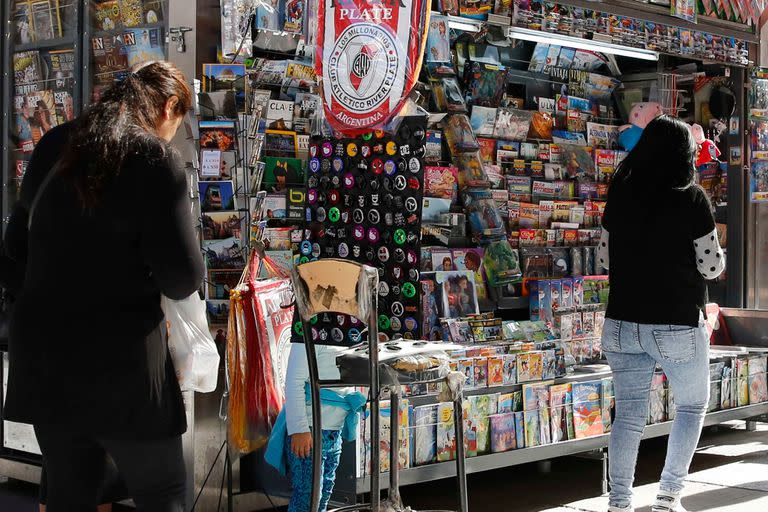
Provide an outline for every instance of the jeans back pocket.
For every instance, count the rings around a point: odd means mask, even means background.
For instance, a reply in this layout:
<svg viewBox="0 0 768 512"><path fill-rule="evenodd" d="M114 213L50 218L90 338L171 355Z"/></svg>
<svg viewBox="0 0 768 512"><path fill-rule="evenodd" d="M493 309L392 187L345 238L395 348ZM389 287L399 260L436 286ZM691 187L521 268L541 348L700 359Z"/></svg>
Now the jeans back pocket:
<svg viewBox="0 0 768 512"><path fill-rule="evenodd" d="M685 327L667 330L653 330L653 336L656 344L662 358L672 363L685 363L690 361L696 356L696 332L695 328Z"/></svg>
<svg viewBox="0 0 768 512"><path fill-rule="evenodd" d="M621 352L620 334L621 326L621 321L606 318L604 325L601 341L602 350L609 352Z"/></svg>

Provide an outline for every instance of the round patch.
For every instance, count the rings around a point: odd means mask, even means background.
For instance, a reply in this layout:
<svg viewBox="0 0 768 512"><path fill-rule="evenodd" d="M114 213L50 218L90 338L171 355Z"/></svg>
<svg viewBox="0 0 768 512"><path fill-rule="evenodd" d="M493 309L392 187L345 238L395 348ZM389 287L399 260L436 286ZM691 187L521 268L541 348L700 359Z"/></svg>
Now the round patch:
<svg viewBox="0 0 768 512"><path fill-rule="evenodd" d="M360 160L357 165L357 169L363 172L367 171L369 167L367 160Z"/></svg>
<svg viewBox="0 0 768 512"><path fill-rule="evenodd" d="M368 213L368 219L371 224L377 224L380 222L381 218L379 211L375 209L371 209Z"/></svg>
<svg viewBox="0 0 768 512"><path fill-rule="evenodd" d="M344 167L344 161L343 159L339 157L335 157L333 160L332 168L337 173L342 171Z"/></svg>
<svg viewBox="0 0 768 512"><path fill-rule="evenodd" d="M379 231L377 228L373 227L368 230L368 240L369 242L374 244L378 242L380 237Z"/></svg>
<svg viewBox="0 0 768 512"><path fill-rule="evenodd" d="M360 343L362 337L361 334L360 330L356 328L350 328L347 334L348 334L349 339L355 344Z"/></svg>
<svg viewBox="0 0 768 512"><path fill-rule="evenodd" d="M319 182L318 177L313 175L308 177L307 186L310 188L315 188L318 186Z"/></svg>
<svg viewBox="0 0 768 512"><path fill-rule="evenodd" d="M386 145L385 149L387 154L391 156L392 156L396 155L398 151L398 147L396 143L393 141L389 141Z"/></svg>
<svg viewBox="0 0 768 512"><path fill-rule="evenodd" d="M317 158L311 158L309 167L311 172L315 173L319 172L320 168L320 160Z"/></svg>
<svg viewBox="0 0 768 512"><path fill-rule="evenodd" d="M363 210L358 208L358 209L353 210L352 214L352 218L353 222L357 224L361 224L363 223L365 218Z"/></svg>
<svg viewBox="0 0 768 512"><path fill-rule="evenodd" d="M325 208L321 206L317 208L315 212L316 220L319 222L324 222L326 219L326 212Z"/></svg>
<svg viewBox="0 0 768 512"><path fill-rule="evenodd" d="M346 147L346 152L348 156L353 157L357 156L358 152L358 148L356 144L354 143L349 143Z"/></svg>
<svg viewBox="0 0 768 512"><path fill-rule="evenodd" d="M346 173L343 179L345 188L350 189L354 187L355 185L355 177L350 173Z"/></svg>
<svg viewBox="0 0 768 512"><path fill-rule="evenodd" d="M343 242L339 244L337 252L340 258L344 258L348 257L349 253L349 249L347 243Z"/></svg>
<svg viewBox="0 0 768 512"><path fill-rule="evenodd" d="M321 163L321 169L324 173L328 173L328 172L331 168L331 163L328 159L323 159Z"/></svg>
<svg viewBox="0 0 768 512"><path fill-rule="evenodd" d="M367 261L372 262L373 262L376 256L374 249L372 247L368 247L365 253Z"/></svg>
<svg viewBox="0 0 768 512"><path fill-rule="evenodd" d="M373 137L373 133L369 132L362 135L363 140L368 141L370 141Z"/></svg>
<svg viewBox="0 0 768 512"><path fill-rule="evenodd" d="M417 211L418 207L418 203L415 197L408 197L405 201L405 207L408 212L412 213Z"/></svg>
<svg viewBox="0 0 768 512"><path fill-rule="evenodd" d="M408 188L412 189L413 190L418 190L420 187L420 183L418 179L413 177L412 177L408 179Z"/></svg>
<svg viewBox="0 0 768 512"><path fill-rule="evenodd" d="M413 298L416 294L416 290L415 286L411 283L407 282L403 284L402 289L402 294L407 298Z"/></svg>
<svg viewBox="0 0 768 512"><path fill-rule="evenodd" d="M344 326L346 322L347 316L343 314L337 314L336 317L336 322L339 327L343 327Z"/></svg>
<svg viewBox="0 0 768 512"><path fill-rule="evenodd" d="M391 330L395 332L399 332L402 328L402 324L401 320L397 317L392 317L390 320L390 326Z"/></svg>
<svg viewBox="0 0 768 512"><path fill-rule="evenodd" d="M299 260L299 264L303 264L308 262L311 260L306 256L301 256Z"/></svg>
<svg viewBox="0 0 768 512"><path fill-rule="evenodd" d="M420 141L424 139L426 135L426 134L425 130L419 127L413 130L412 135L416 140Z"/></svg>
<svg viewBox="0 0 768 512"><path fill-rule="evenodd" d="M380 139L384 137L385 135L385 134L384 130L378 129L374 131L374 134L377 139Z"/></svg>
<svg viewBox="0 0 768 512"><path fill-rule="evenodd" d="M380 186L379 180L375 178L370 180L369 185L370 190L374 192L378 191Z"/></svg>
<svg viewBox="0 0 768 512"><path fill-rule="evenodd" d="M317 315L313 315L310 320L310 324L313 325L317 324L319 320Z"/></svg>
<svg viewBox="0 0 768 512"><path fill-rule="evenodd" d="M365 237L365 229L363 226L359 225L355 225L353 229L353 238L356 240L360 241L364 239Z"/></svg>
<svg viewBox="0 0 768 512"><path fill-rule="evenodd" d="M393 160L387 160L385 164L384 165L384 169L387 175L391 176L397 172L397 166Z"/></svg>
<svg viewBox="0 0 768 512"><path fill-rule="evenodd" d="M388 296L390 291L389 285L384 281L380 281L379 284L378 292L379 296L384 297Z"/></svg>
<svg viewBox="0 0 768 512"><path fill-rule="evenodd" d="M406 124L402 124L398 132L398 136L404 141L407 141L411 136L411 131L410 127Z"/></svg>
<svg viewBox="0 0 768 512"><path fill-rule="evenodd" d="M416 173L420 171L421 167L421 164L418 158L414 157L411 157L408 164L409 169L412 173Z"/></svg>
<svg viewBox="0 0 768 512"><path fill-rule="evenodd" d="M396 229L394 235L394 240L397 245L402 245L405 243L406 239L406 234L404 230L402 229Z"/></svg>
<svg viewBox="0 0 768 512"><path fill-rule="evenodd" d="M321 252L321 248L319 244L320 243L313 243L312 246L311 254L314 258L318 258L320 256Z"/></svg>
<svg viewBox="0 0 768 512"><path fill-rule="evenodd" d="M384 263L388 261L390 257L389 249L385 246L383 246L378 249L378 257L381 262Z"/></svg>
<svg viewBox="0 0 768 512"><path fill-rule="evenodd" d="M340 343L344 341L344 336L343 332L340 328L336 327L334 327L331 331L331 336L332 340L336 343Z"/></svg>
<svg viewBox="0 0 768 512"><path fill-rule="evenodd" d="M400 317L404 314L404 307L402 303L400 302L396 302L392 303L391 308L392 315Z"/></svg>
<svg viewBox="0 0 768 512"><path fill-rule="evenodd" d="M331 207L328 213L328 217L330 221L334 223L339 221L341 216L341 214L338 208L336 207Z"/></svg>
<svg viewBox="0 0 768 512"><path fill-rule="evenodd" d="M391 323L388 316L386 315L379 315L378 321L379 329L383 330L387 330L391 327Z"/></svg>
<svg viewBox="0 0 768 512"><path fill-rule="evenodd" d="M335 154L338 156L344 156L345 151L344 149L344 145L342 142L338 142L335 146Z"/></svg>
<svg viewBox="0 0 768 512"><path fill-rule="evenodd" d="M394 252L394 258L397 263L403 263L405 260L405 252L400 248L396 248Z"/></svg>
<svg viewBox="0 0 768 512"><path fill-rule="evenodd" d="M319 150L317 144L312 144L310 147L309 153L311 158L317 157Z"/></svg>
<svg viewBox="0 0 768 512"><path fill-rule="evenodd" d="M405 328L408 331L416 331L417 327L418 327L418 323L415 318L411 317L407 317L404 322Z"/></svg>
<svg viewBox="0 0 768 512"><path fill-rule="evenodd" d="M330 179L331 186L334 188L339 188L341 184L341 180L339 176L335 175Z"/></svg>
<svg viewBox="0 0 768 512"><path fill-rule="evenodd" d="M360 258L361 252L362 254L362 249L360 245L356 244L352 246L352 251L354 258Z"/></svg>
<svg viewBox="0 0 768 512"><path fill-rule="evenodd" d="M312 188L308 190L307 195L307 200L309 204L315 204L317 201L318 197L317 190L313 188Z"/></svg>
<svg viewBox="0 0 768 512"><path fill-rule="evenodd" d="M394 179L394 186L396 190L401 191L405 190L407 183L405 176L401 175L397 175Z"/></svg>
<svg viewBox="0 0 768 512"><path fill-rule="evenodd" d="M414 268L410 268L408 274L409 272L409 278L413 281L419 281L419 270L418 270Z"/></svg>
<svg viewBox="0 0 768 512"><path fill-rule="evenodd" d="M418 240L418 236L415 232L409 231L407 235L406 242L407 244L412 245L416 244Z"/></svg>
<svg viewBox="0 0 768 512"><path fill-rule="evenodd" d="M374 154L383 154L384 152L384 145L380 143L378 143L373 146L373 150Z"/></svg>
<svg viewBox="0 0 768 512"><path fill-rule="evenodd" d="M324 342L328 340L329 336L329 331L325 328L323 328L319 330L319 339Z"/></svg>
<svg viewBox="0 0 768 512"><path fill-rule="evenodd" d="M356 326L361 324L360 320L354 316L350 316L349 318L350 322L351 325Z"/></svg>
<svg viewBox="0 0 768 512"><path fill-rule="evenodd" d="M333 147L331 143L329 142L324 142L322 146L322 155L325 157L329 157L331 156L333 151Z"/></svg>
<svg viewBox="0 0 768 512"><path fill-rule="evenodd" d="M340 202L341 196L338 190L331 190L328 194L328 199L331 204L337 204Z"/></svg>
<svg viewBox="0 0 768 512"><path fill-rule="evenodd" d="M391 271L393 278L399 281L400 280L404 277L403 270L401 266L399 265L394 265L391 269ZM399 288L397 294L399 294L400 293Z"/></svg>
<svg viewBox="0 0 768 512"><path fill-rule="evenodd" d="M399 47L391 31L383 25L368 23L354 23L345 28L338 36L326 64L333 100L337 103L336 107L348 112L333 112L338 115L345 114L354 116L351 121L365 118L377 110L390 96L393 86L397 79L400 57L393 49Z"/></svg>
<svg viewBox="0 0 768 512"><path fill-rule="evenodd" d="M376 174L381 174L384 170L384 164L382 160L378 158L377 158L372 161L371 166L372 171Z"/></svg>
<svg viewBox="0 0 768 512"><path fill-rule="evenodd" d="M367 144L363 144L360 149L360 153L363 158L367 158L371 156L372 153L371 146Z"/></svg>
<svg viewBox="0 0 768 512"><path fill-rule="evenodd" d="M407 260L409 265L415 265L417 262L417 256L416 252L410 249L407 252Z"/></svg>
<svg viewBox="0 0 768 512"><path fill-rule="evenodd" d="M296 321L298 322L294 323L293 328L294 333L300 336L304 335L303 334L303 325L301 321Z"/></svg>

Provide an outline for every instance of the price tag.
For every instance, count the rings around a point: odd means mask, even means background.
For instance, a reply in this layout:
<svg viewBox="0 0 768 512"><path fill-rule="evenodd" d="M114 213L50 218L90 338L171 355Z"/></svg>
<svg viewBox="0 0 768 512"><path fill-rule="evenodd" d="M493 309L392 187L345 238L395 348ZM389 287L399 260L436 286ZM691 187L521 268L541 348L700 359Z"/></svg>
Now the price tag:
<svg viewBox="0 0 768 512"><path fill-rule="evenodd" d="M217 150L203 150L201 154L201 177L220 177L221 173L221 151Z"/></svg>

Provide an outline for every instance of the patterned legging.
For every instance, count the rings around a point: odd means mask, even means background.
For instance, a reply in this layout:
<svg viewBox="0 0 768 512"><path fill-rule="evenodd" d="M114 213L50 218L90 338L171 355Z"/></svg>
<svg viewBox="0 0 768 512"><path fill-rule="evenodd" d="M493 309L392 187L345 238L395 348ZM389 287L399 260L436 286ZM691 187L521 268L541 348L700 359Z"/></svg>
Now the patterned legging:
<svg viewBox="0 0 768 512"><path fill-rule="evenodd" d="M309 512L311 495L312 477L312 457L299 458L290 450L290 442L286 442L286 452L289 474L292 486L292 494L288 508L288 512ZM342 447L342 440L339 430L323 430L322 435L323 442L322 447L323 469L322 473L321 494L319 512L325 512L333 490Z"/></svg>

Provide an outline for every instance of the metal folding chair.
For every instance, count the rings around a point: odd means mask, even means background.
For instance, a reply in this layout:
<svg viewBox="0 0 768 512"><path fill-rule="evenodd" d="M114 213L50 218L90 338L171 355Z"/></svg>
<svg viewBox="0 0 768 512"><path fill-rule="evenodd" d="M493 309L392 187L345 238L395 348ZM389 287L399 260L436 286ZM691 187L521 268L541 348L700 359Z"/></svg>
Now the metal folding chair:
<svg viewBox="0 0 768 512"><path fill-rule="evenodd" d="M303 335L309 367L313 443L312 458L313 475L311 499L309 512L318 512L321 492L322 456L321 452L322 440L320 390L324 388L344 387L352 385L368 385L370 390L370 423L372 451L370 465L370 503L353 505L337 509L333 512L346 512L361 511L380 512L382 505L380 495L380 459L378 451L380 436L380 409L379 398L382 387L380 376L378 348L378 272L372 267L341 259L323 259L294 266L292 273L297 312L304 326ZM369 382L349 382L345 380L320 380L312 337L307 326L312 317L323 313L341 313L354 316L367 325L369 372ZM399 492L399 425L398 418L399 386L394 382L390 387L390 466L387 510L404 510ZM468 502L464 453L462 395L460 391L454 397L454 422L456 429L457 456L456 460L460 503L459 512L468 512Z"/></svg>

